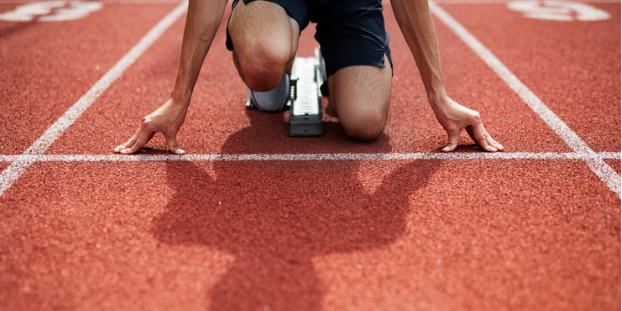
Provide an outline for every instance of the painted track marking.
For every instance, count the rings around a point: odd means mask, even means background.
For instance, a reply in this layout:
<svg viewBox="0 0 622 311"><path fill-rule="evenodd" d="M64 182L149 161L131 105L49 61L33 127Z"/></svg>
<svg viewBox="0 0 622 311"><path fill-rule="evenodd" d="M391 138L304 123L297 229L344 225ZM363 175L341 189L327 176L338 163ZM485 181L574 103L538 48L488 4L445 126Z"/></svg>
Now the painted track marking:
<svg viewBox="0 0 622 311"><path fill-rule="evenodd" d="M530 90L491 52L476 38L458 22L438 5L430 0L430 8L433 14L443 22L448 27L488 65L520 98L559 136L563 139L570 148L576 153L584 155L592 155L596 153L551 110ZM621 198L621 182L620 177L602 158L589 156L585 156L583 159L593 172L614 192Z"/></svg>
<svg viewBox="0 0 622 311"><path fill-rule="evenodd" d="M91 13L99 10L103 7L102 3L94 1L72 1L67 3L66 1L45 1L43 2L35 2L26 4L18 7L11 11L0 14L0 20L18 22L29 22L35 20L43 22L76 20L87 16Z"/></svg>
<svg viewBox="0 0 622 311"><path fill-rule="evenodd" d="M179 5L174 9L157 24L124 56L98 81L52 125L48 128L46 132L40 137L25 151L0 174L0 197L15 182L36 159L33 155L40 155L44 153L50 145L60 137L68 127L72 125L75 121L86 109L90 107L97 98L130 66L147 50L185 11L187 6L185 2Z"/></svg>
<svg viewBox="0 0 622 311"><path fill-rule="evenodd" d="M47 155L0 155L0 162L10 162L15 161L19 158L23 160L27 159L34 162L133 162L194 161L308 161L331 160L475 160L486 159L509 160L537 159L544 160L583 160L587 158L612 159L621 159L621 153L615 152L604 152L588 154L572 153L539 153L521 152L507 153L503 152L495 153L487 153L480 152L476 153L328 153L306 154L188 154L184 155L162 154L147 154L125 155L112 154L94 155L85 154Z"/></svg>
<svg viewBox="0 0 622 311"><path fill-rule="evenodd" d="M522 12L526 18L560 21L595 21L610 19L610 14L600 9L583 3L567 1L549 0L542 1L530 0L508 1L507 8L514 11Z"/></svg>

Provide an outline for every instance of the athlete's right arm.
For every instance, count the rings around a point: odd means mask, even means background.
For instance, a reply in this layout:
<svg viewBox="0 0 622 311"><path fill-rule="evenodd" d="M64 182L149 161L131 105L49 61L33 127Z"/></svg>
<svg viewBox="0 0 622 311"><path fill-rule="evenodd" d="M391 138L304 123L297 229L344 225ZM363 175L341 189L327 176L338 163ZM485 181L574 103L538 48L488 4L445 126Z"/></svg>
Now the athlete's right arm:
<svg viewBox="0 0 622 311"><path fill-rule="evenodd" d="M169 151L176 154L181 154L185 152L177 145L176 135L184 121L194 87L196 83L203 62L222 19L228 0L190 0L189 2L182 44L179 68L171 97L162 106L143 118L142 123L133 137L126 142L114 148L115 152L126 154L134 153L144 146L157 132L163 133L167 142Z"/></svg>

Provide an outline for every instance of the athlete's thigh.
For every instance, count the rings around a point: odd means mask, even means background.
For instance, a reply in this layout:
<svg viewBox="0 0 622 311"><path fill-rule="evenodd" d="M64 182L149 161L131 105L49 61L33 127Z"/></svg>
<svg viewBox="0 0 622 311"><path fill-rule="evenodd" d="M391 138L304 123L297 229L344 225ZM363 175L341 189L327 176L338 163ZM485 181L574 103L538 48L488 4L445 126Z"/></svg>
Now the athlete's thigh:
<svg viewBox="0 0 622 311"><path fill-rule="evenodd" d="M351 66L340 69L334 74L328 78L329 90L329 103L332 109L337 115L340 121L345 128L353 124L358 125L371 122L374 127L384 128L387 116L390 102L391 90L392 68L387 57L385 55L385 67L369 66Z"/></svg>
<svg viewBox="0 0 622 311"><path fill-rule="evenodd" d="M273 52L279 54L288 53L294 58L298 43L298 39L300 30L298 24L286 11L283 7L276 3L268 1L252 1L245 4L244 1L239 1L233 10L229 22L228 31L233 49L235 54L239 56L245 56L260 52Z"/></svg>

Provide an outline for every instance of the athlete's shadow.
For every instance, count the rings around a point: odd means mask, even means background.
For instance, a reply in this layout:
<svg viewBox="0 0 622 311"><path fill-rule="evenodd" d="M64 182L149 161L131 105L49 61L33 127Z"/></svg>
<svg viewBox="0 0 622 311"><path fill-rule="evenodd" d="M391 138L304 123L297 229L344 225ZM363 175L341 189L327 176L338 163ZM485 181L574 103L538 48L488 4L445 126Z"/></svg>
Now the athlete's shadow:
<svg viewBox="0 0 622 311"><path fill-rule="evenodd" d="M323 285L314 269L312 258L331 254L370 250L388 246L405 232L407 215L411 210L409 203L437 169L439 162L430 160L413 161L395 168L371 194L358 179L359 161L340 160L336 161L218 161L211 163L167 162L167 178L169 186L176 190L175 196L171 198L164 213L154 219L153 228L155 236L162 242L177 245L203 245L235 255L235 262L210 291L210 310L320 310L327 283ZM240 145L257 136L256 132L270 129L251 126L230 136L222 150L223 155L241 149Z"/></svg>

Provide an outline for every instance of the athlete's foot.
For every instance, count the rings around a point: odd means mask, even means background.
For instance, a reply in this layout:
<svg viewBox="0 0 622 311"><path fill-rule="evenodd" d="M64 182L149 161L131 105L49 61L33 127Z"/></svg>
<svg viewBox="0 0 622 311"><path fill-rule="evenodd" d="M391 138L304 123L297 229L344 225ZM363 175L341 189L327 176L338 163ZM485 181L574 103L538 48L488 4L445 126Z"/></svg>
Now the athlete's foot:
<svg viewBox="0 0 622 311"><path fill-rule="evenodd" d="M324 110L324 113L328 116L336 118L338 118L338 116L336 112L329 103Z"/></svg>
<svg viewBox="0 0 622 311"><path fill-rule="evenodd" d="M288 74L284 73L281 80L277 86L271 90L263 92L255 91L248 89L250 96L256 108L261 111L268 112L275 112L282 111L285 107L289 98L290 84L290 79Z"/></svg>

